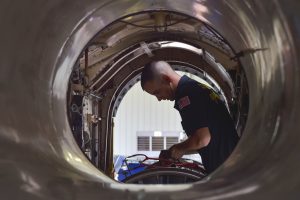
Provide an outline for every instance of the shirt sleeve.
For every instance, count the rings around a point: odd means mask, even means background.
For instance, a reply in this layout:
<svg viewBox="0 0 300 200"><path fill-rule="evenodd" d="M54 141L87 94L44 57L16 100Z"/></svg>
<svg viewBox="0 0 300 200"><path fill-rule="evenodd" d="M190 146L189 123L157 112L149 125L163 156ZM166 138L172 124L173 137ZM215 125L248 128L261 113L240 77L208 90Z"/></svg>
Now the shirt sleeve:
<svg viewBox="0 0 300 200"><path fill-rule="evenodd" d="M189 90L187 90L186 94L187 95L182 98L188 98L189 102L188 105L184 104L185 106L181 108L180 112L182 119L182 124L183 128L187 134L187 135L191 135L195 131L200 128L208 127L208 101L204 92L202 95L197 89L196 92L193 88Z"/></svg>

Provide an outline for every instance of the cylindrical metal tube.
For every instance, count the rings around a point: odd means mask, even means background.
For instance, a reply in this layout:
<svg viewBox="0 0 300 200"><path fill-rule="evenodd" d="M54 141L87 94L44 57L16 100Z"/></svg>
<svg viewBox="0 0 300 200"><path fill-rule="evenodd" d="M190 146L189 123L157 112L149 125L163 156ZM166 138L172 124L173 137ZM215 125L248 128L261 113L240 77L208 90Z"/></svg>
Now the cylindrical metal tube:
<svg viewBox="0 0 300 200"><path fill-rule="evenodd" d="M5 0L0 2L0 24L2 28L0 35L0 155L0 196L4 199L176 199L294 199L299 195L300 175L296 172L300 167L298 154L300 150L298 129L300 120L299 48L300 44L299 14L300 6L298 1L286 0L285 2L276 0L268 1L251 0L241 1L235 0L231 1L165 0L137 0L125 1L91 0L83 2L78 0L27 1ZM123 16L148 10L168 10L192 16L212 26L228 41L236 52L251 48L267 48L267 51L260 51L240 58L249 82L250 96L250 110L247 124L241 141L231 157L214 173L203 182L174 186L150 186L122 185L111 180L89 163L76 145L69 126L66 107L66 96L69 76L76 61L88 42L104 27Z"/></svg>

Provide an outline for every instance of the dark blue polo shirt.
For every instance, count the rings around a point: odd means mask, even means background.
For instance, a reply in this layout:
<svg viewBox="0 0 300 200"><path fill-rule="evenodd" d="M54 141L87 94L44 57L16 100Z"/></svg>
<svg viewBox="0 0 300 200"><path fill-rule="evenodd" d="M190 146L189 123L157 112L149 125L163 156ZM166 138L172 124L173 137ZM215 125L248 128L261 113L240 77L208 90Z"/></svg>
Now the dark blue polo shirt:
<svg viewBox="0 0 300 200"><path fill-rule="evenodd" d="M188 136L192 135L198 128L208 127L211 134L211 139L208 145L198 151L201 156L203 164L208 174L214 170L226 160L233 150L238 142L239 138L235 129L234 123L224 103L220 98L218 94L204 85L186 76L182 76L178 84L175 94L175 107L180 113L182 120L182 126Z"/></svg>

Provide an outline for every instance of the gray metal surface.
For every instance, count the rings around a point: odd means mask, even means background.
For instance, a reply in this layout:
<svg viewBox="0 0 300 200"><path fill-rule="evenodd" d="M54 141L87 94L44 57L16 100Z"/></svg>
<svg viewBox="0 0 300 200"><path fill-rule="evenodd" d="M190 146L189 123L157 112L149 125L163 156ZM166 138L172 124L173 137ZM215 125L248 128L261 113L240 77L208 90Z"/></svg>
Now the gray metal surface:
<svg viewBox="0 0 300 200"><path fill-rule="evenodd" d="M300 163L299 159L300 145L299 131L300 117L299 51L300 19L299 15L300 3L292 0L280 1L239 0L225 1L213 0L209 1L165 0L98 1L94 0L83 1L75 0L28 1L2 0L0 6L0 117L0 199L7 199L165 199L277 199L298 199L300 195ZM164 9L191 15L211 25L225 37L236 52L250 48L269 48L265 51L261 51L245 56L241 60L248 78L250 90L250 112L242 140L228 161L204 181L198 183L173 186L152 186L122 185L107 178L87 161L75 143L67 120L66 101L68 78L79 54L90 39L105 26L122 16L148 9Z"/></svg>

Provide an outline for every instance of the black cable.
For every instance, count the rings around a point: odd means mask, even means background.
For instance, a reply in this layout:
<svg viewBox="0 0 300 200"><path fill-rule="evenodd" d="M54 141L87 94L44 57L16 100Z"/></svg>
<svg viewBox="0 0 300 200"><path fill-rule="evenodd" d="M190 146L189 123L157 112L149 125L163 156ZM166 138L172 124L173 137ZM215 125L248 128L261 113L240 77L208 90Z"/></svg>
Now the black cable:
<svg viewBox="0 0 300 200"><path fill-rule="evenodd" d="M212 28L206 24L204 22L204 26L212 33L213 33L214 37L215 36L220 40L226 44L227 43L223 40L225 39L223 38Z"/></svg>

